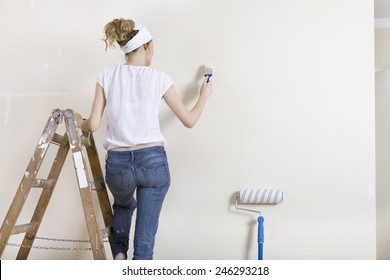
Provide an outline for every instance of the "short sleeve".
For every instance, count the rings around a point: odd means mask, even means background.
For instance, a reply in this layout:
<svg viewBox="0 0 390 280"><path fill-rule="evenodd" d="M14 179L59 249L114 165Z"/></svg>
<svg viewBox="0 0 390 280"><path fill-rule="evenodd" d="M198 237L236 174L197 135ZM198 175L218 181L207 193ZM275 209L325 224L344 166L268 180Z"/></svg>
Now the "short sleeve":
<svg viewBox="0 0 390 280"><path fill-rule="evenodd" d="M104 87L104 75L105 71L102 71L97 77L97 82L103 89Z"/></svg>
<svg viewBox="0 0 390 280"><path fill-rule="evenodd" d="M161 86L160 97L162 97L168 89L173 83L173 82L169 75L163 72L162 71L161 82Z"/></svg>

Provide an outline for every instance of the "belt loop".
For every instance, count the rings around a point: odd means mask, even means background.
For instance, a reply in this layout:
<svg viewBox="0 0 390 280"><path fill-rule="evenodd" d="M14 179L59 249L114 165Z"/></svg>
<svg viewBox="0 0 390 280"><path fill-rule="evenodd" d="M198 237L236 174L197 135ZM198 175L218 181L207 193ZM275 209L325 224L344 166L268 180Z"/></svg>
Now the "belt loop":
<svg viewBox="0 0 390 280"><path fill-rule="evenodd" d="M134 162L134 151L131 150L130 152L131 154L131 161Z"/></svg>

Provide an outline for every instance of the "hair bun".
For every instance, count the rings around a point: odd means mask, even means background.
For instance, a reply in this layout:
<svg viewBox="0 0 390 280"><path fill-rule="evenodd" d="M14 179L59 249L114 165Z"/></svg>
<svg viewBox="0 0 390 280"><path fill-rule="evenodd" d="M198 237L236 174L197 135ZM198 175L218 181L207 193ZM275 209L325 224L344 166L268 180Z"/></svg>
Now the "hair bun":
<svg viewBox="0 0 390 280"><path fill-rule="evenodd" d="M134 36L132 33L133 33L135 24L133 20L120 18L121 19L115 19L105 25L104 30L105 36L104 40L106 44L106 51L108 47L114 47L115 42L116 42L120 45L124 44Z"/></svg>

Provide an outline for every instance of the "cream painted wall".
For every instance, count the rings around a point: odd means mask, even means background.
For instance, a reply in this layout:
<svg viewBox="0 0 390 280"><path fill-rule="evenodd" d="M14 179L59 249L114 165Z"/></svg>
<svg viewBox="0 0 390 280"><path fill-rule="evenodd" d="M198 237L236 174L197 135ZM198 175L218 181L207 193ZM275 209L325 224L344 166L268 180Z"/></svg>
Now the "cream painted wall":
<svg viewBox="0 0 390 280"><path fill-rule="evenodd" d="M264 255L266 259L376 259L375 200L375 137L373 1L334 0L326 1L285 0L203 1L188 0L140 1L19 1L1 0L0 5L0 28L3 40L0 46L0 112L1 148L0 175L3 181L0 191L0 220L4 218L46 121L53 108L71 108L84 114L89 114L96 77L102 68L123 62L123 54L117 49L105 52L101 39L103 26L114 17L129 17L148 25L155 38L155 58L152 66L167 72L173 79L180 95L189 106L194 102L201 80L201 69L205 63L215 63L215 92L197 126L191 130L184 128L163 105L161 112L161 125L168 142L167 149L171 167L172 185L164 206L155 251L155 259L256 259L256 215L235 210L233 203L235 194L242 188L280 187L285 191L285 201L280 205L259 207L265 218L265 244ZM73 169L69 156L38 235L47 237L85 239L87 235ZM92 259L91 252L45 250L33 249L29 259ZM16 248L8 246L2 259L13 259L16 255ZM40 240L36 245L47 246L68 246ZM104 126L94 136L100 144L104 135ZM27 212L21 216L22 223L30 219ZM104 160L105 152L99 144L100 158ZM20 237L16 236L10 241L17 242Z"/></svg>
<svg viewBox="0 0 390 280"><path fill-rule="evenodd" d="M390 41L390 28L381 28L375 30L375 51L376 55L375 64L377 69L383 69L376 73L376 144L377 150L376 154L377 164L377 247L377 259L390 259L390 224L389 220L390 210L390 206L388 200L390 196L390 190L389 186L390 182L389 170L390 158L390 151L388 147L390 142L389 114L390 102L389 90L390 88L390 72L388 68L390 64L390 57L388 52Z"/></svg>

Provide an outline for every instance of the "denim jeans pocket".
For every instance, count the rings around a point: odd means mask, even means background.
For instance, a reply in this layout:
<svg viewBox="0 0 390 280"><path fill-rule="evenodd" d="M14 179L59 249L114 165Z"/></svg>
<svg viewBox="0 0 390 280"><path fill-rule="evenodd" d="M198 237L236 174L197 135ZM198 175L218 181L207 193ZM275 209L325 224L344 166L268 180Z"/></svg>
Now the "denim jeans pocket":
<svg viewBox="0 0 390 280"><path fill-rule="evenodd" d="M115 170L115 171L108 169L106 169L106 182L111 192L115 193L119 193L124 191L125 189L126 188L124 183L125 179L124 180L125 175L125 171L121 170Z"/></svg>
<svg viewBox="0 0 390 280"><path fill-rule="evenodd" d="M166 160L162 160L164 161L153 163L155 164L148 165L143 168L143 172L145 177L146 183L146 187L160 187L165 186L170 184L170 174L168 165Z"/></svg>

